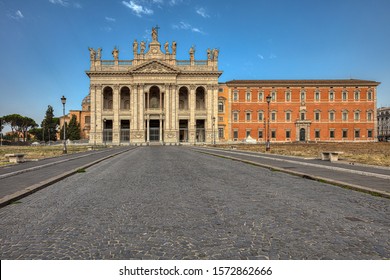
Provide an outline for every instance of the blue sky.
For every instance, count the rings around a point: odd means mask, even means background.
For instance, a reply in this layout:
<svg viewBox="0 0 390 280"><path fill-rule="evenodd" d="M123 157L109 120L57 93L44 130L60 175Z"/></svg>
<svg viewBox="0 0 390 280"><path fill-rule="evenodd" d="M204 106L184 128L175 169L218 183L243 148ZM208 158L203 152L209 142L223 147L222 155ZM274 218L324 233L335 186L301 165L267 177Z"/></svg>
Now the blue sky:
<svg viewBox="0 0 390 280"><path fill-rule="evenodd" d="M188 51L193 44L196 48L195 59L206 59L206 48L220 48L219 67L223 72L220 82L236 79L365 79L381 82L378 91L378 106L390 106L390 0L247 0L200 1L190 0L0 0L0 115L18 113L30 117L41 123L48 105L52 105L56 116L62 115L61 95L67 96L66 109L80 109L82 99L88 94L89 82L85 72L89 66L89 56L88 47L103 48L102 59L112 59L111 53L114 47L119 48L119 59L132 59L132 41L150 40L151 27L159 25L159 42L177 41L177 60L189 59Z"/></svg>

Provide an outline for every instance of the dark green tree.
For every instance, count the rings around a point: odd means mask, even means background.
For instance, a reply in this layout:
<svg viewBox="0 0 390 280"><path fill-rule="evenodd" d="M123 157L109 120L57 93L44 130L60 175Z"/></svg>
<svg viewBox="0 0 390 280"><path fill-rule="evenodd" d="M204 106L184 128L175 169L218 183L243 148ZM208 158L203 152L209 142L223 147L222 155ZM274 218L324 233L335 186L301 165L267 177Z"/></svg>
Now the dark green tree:
<svg viewBox="0 0 390 280"><path fill-rule="evenodd" d="M8 124L11 128L13 138L19 140L21 137L23 141L27 141L27 132L32 128L37 127L37 126L36 122L32 119L28 117L22 116L18 114L11 114L3 117L2 116L3 123Z"/></svg>
<svg viewBox="0 0 390 280"><path fill-rule="evenodd" d="M80 140L81 136L80 135L80 125L77 121L77 119L75 115L72 115L72 117L69 123L67 130L68 133L67 134L69 140Z"/></svg>
<svg viewBox="0 0 390 280"><path fill-rule="evenodd" d="M48 107L46 111L45 117L41 124L42 130L43 128L43 140L46 141L56 141L57 139L57 132L59 123L59 119L54 117L54 110L52 106L48 104Z"/></svg>
<svg viewBox="0 0 390 280"><path fill-rule="evenodd" d="M72 115L72 117L70 121L69 120L69 124L67 123L65 123L66 133L66 139L73 140L81 140L80 125L77 121L77 119L75 115ZM63 127L61 127L60 134L60 139L63 140L64 130L63 132Z"/></svg>

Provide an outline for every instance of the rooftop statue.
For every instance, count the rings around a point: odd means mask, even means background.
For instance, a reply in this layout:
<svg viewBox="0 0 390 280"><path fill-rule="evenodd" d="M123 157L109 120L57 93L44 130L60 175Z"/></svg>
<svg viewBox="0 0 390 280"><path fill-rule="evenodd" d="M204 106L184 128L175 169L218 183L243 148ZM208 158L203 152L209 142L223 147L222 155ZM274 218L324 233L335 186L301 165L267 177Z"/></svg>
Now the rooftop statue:
<svg viewBox="0 0 390 280"><path fill-rule="evenodd" d="M133 45L133 53L136 54L137 54L138 50L138 44L137 40L134 40Z"/></svg>
<svg viewBox="0 0 390 280"><path fill-rule="evenodd" d="M94 49L93 48L89 48L90 54L90 58L91 60L95 60L96 58L96 53Z"/></svg>
<svg viewBox="0 0 390 280"><path fill-rule="evenodd" d="M155 27L153 27L152 30L152 40L154 41L158 41L158 29L159 27L157 26Z"/></svg>

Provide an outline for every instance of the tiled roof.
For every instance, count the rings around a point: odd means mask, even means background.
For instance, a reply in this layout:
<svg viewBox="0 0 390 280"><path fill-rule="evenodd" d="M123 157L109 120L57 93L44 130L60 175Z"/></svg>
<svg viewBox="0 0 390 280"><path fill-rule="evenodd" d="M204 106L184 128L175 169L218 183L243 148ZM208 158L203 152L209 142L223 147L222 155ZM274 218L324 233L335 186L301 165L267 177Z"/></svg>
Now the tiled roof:
<svg viewBox="0 0 390 280"><path fill-rule="evenodd" d="M225 82L229 86L260 86L258 87L265 86L379 86L380 82L364 80L352 79L343 79L337 80L338 79L334 80L232 80Z"/></svg>

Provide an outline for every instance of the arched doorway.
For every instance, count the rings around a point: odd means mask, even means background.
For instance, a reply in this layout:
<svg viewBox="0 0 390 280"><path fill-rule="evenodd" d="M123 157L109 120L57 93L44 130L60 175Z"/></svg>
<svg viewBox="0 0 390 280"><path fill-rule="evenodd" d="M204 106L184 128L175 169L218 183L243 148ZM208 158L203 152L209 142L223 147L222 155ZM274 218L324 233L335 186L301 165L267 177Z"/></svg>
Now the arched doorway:
<svg viewBox="0 0 390 280"><path fill-rule="evenodd" d="M306 141L306 132L305 128L301 128L299 132L299 140L302 142Z"/></svg>

